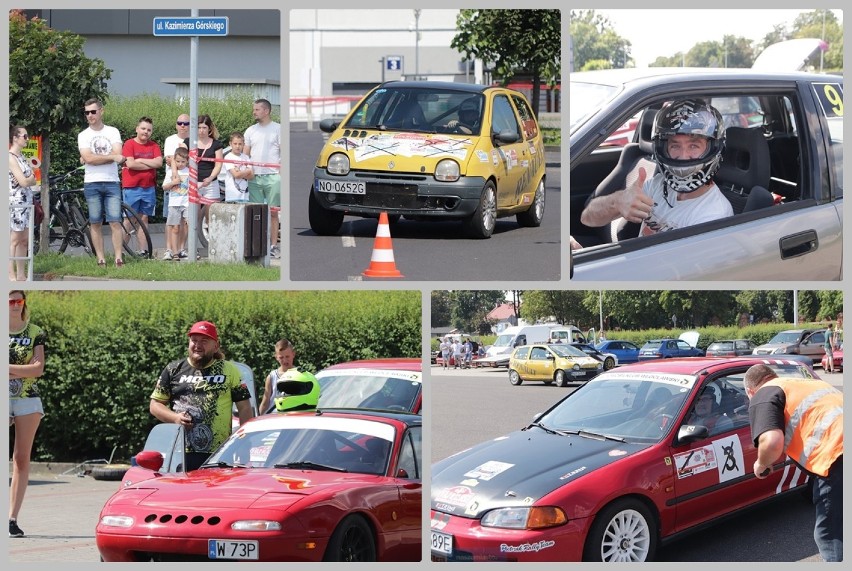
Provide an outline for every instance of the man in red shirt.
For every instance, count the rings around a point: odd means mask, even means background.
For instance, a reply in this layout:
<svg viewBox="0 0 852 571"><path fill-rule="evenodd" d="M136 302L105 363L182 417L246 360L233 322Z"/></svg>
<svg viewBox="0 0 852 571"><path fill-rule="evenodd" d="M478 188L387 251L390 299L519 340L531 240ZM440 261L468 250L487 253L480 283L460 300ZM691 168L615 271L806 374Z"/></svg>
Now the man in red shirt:
<svg viewBox="0 0 852 571"><path fill-rule="evenodd" d="M124 143L122 153L126 158L126 162L122 172L123 201L139 214L143 224L147 225L149 216L153 216L156 205L156 177L158 169L162 166L163 160L159 145L150 139L154 128L152 119L148 117L141 117L138 122L136 129L136 137L128 140ZM140 253L144 258L149 255L140 241L139 246Z"/></svg>

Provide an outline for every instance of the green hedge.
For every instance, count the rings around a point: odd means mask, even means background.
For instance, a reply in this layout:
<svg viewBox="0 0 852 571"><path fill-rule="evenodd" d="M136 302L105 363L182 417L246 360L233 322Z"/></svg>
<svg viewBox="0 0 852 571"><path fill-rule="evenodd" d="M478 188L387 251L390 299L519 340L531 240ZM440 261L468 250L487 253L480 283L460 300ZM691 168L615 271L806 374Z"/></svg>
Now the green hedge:
<svg viewBox="0 0 852 571"><path fill-rule="evenodd" d="M360 358L421 356L421 295L419 291L163 291L102 291L32 292L27 296L32 321L48 332L46 369L39 385L46 414L36 438L34 460L75 461L108 457L115 445L119 462L138 452L155 420L148 411L149 398L157 378L168 362L186 356L188 327L197 320L211 320L217 325L222 348L228 358L246 363L254 372L258 398L267 372L278 366L274 358L274 342L283 337L295 342L297 367L313 372L338 362Z"/></svg>

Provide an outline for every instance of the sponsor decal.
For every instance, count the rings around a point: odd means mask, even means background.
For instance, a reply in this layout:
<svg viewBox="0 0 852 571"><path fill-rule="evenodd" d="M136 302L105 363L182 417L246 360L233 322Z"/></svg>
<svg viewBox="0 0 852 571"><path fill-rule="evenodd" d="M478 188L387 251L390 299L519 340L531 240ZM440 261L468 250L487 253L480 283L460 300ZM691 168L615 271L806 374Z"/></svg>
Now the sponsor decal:
<svg viewBox="0 0 852 571"><path fill-rule="evenodd" d="M274 476L274 479L278 482L285 485L290 489L294 490L307 488L310 484L310 480L305 479L291 478L286 477Z"/></svg>
<svg viewBox="0 0 852 571"><path fill-rule="evenodd" d="M252 447L249 452L249 462L255 462L264 463L268 458L271 451L272 446L258 446L256 447Z"/></svg>
<svg viewBox="0 0 852 571"><path fill-rule="evenodd" d="M480 162L484 163L488 163L489 161L489 156L487 152L483 150L478 150L477 149L476 154Z"/></svg>
<svg viewBox="0 0 852 571"><path fill-rule="evenodd" d="M531 202L531 197L528 195L524 195L522 199L522 203L525 204L530 204Z"/></svg>
<svg viewBox="0 0 852 571"><path fill-rule="evenodd" d="M615 449L616 450L613 450L609 451L608 455L613 457L620 456L627 454L627 452L628 451Z"/></svg>
<svg viewBox="0 0 852 571"><path fill-rule="evenodd" d="M473 515L477 513L478 509L478 502L474 501L465 509L465 514L469 515Z"/></svg>
<svg viewBox="0 0 852 571"><path fill-rule="evenodd" d="M673 385L688 388L693 387L698 377L694 375L686 375L655 373L651 372L643 373L638 372L634 373L618 372L611 372L602 373L598 378L605 379L621 379L639 381L650 381Z"/></svg>
<svg viewBox="0 0 852 571"><path fill-rule="evenodd" d="M668 456L664 458L664 462L666 466L671 466L672 464L672 459Z"/></svg>
<svg viewBox="0 0 852 571"><path fill-rule="evenodd" d="M499 164L499 159L498 154L496 149L491 151L492 161L493 164L496 168Z"/></svg>
<svg viewBox="0 0 852 571"><path fill-rule="evenodd" d="M724 482L745 475L744 457L739 438L735 435L726 438L713 441L713 446L718 462L717 468L720 482Z"/></svg>
<svg viewBox="0 0 852 571"><path fill-rule="evenodd" d="M445 503L440 502L436 502L435 506L437 510L444 512L450 513L454 513L456 509L456 506L451 506Z"/></svg>
<svg viewBox="0 0 852 571"><path fill-rule="evenodd" d="M573 470L567 473L559 478L561 480L566 480L586 470L587 469L586 465L581 467Z"/></svg>
<svg viewBox="0 0 852 571"><path fill-rule="evenodd" d="M504 543L500 545L500 553L512 553L535 552L554 547L556 542L552 540L539 540L541 541L530 543L526 543L518 545L510 545Z"/></svg>
<svg viewBox="0 0 852 571"><path fill-rule="evenodd" d="M521 161L521 166L524 168L528 168L529 164L529 162L528 160L525 160Z"/></svg>
<svg viewBox="0 0 852 571"><path fill-rule="evenodd" d="M432 511L431 516L430 528L438 531L442 530L446 527L449 522L450 518L445 514L443 514Z"/></svg>
<svg viewBox="0 0 852 571"><path fill-rule="evenodd" d="M534 504L535 499L531 497L526 497L525 499L524 497L523 503L526 505L531 505L533 502Z"/></svg>
<svg viewBox="0 0 852 571"><path fill-rule="evenodd" d="M479 480L473 479L467 479L460 482L463 485L474 487L479 484Z"/></svg>
<svg viewBox="0 0 852 571"><path fill-rule="evenodd" d="M468 486L454 486L438 491L435 496L435 501L458 506L463 506L469 504L473 499L473 492Z"/></svg>
<svg viewBox="0 0 852 571"><path fill-rule="evenodd" d="M485 481L490 480L496 476L514 466L514 464L512 464L496 461L489 461L469 471L464 474L465 477L474 478Z"/></svg>
<svg viewBox="0 0 852 571"><path fill-rule="evenodd" d="M344 149L351 152L355 162L380 157L438 157L449 156L465 161L472 141L466 138L461 139L435 135L398 133L400 134L375 134L362 139L341 138L331 142L332 146Z"/></svg>
<svg viewBox="0 0 852 571"><path fill-rule="evenodd" d="M518 160L517 151L511 148L507 154L508 158L508 168L510 169L518 166Z"/></svg>
<svg viewBox="0 0 852 571"><path fill-rule="evenodd" d="M535 155L537 152L535 144L532 142L529 143L529 148L530 154Z"/></svg>
<svg viewBox="0 0 852 571"><path fill-rule="evenodd" d="M680 479L689 477L717 467L715 450L712 445L694 449L688 452L674 455L674 459L678 477Z"/></svg>

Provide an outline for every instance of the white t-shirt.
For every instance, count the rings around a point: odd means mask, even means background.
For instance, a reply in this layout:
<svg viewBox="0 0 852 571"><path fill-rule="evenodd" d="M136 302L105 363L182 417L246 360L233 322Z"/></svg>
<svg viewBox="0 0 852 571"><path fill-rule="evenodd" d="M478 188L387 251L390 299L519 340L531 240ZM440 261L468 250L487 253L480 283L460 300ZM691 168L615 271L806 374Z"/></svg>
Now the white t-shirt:
<svg viewBox="0 0 852 571"><path fill-rule="evenodd" d="M677 200L677 192L669 191L668 196L664 198L664 176L661 172L644 183L643 192L654 200L654 205L649 219L643 222L639 236L650 235L658 232L672 230L733 215L733 209L730 203L724 196L716 185L699 197L682 200Z"/></svg>
<svg viewBox="0 0 852 571"><path fill-rule="evenodd" d="M189 168L186 167L178 171L181 181L180 185L173 187L167 191L169 193L168 202L168 207L188 207L189 202L188 195L188 188ZM171 169L167 166L166 171L165 181L171 180Z"/></svg>
<svg viewBox="0 0 852 571"><path fill-rule="evenodd" d="M281 161L280 150L280 124L273 121L264 126L257 124L252 125L244 132L245 145L250 147L252 161L256 162L280 165ZM255 175L276 174L280 172L280 168L253 166Z"/></svg>
<svg viewBox="0 0 852 571"><path fill-rule="evenodd" d="M94 154L103 156L113 154L113 145L117 144L119 149L116 154L121 154L122 140L119 131L114 127L105 125L99 130L93 130L90 126L78 134L78 146L80 150L87 149ZM84 164L84 182L120 182L117 165L113 162L99 165Z"/></svg>
<svg viewBox="0 0 852 571"><path fill-rule="evenodd" d="M179 148L184 139L176 133L167 137L164 143L163 152L163 158L173 156L176 149Z"/></svg>
<svg viewBox="0 0 852 571"><path fill-rule="evenodd" d="M225 174L225 201L248 201L248 181L245 179L235 179L231 172L235 168L240 171L249 169L248 165L240 165L226 162L222 166L222 170ZM249 157L243 153L237 156L234 152L230 152L224 156L224 159L243 161L250 161Z"/></svg>

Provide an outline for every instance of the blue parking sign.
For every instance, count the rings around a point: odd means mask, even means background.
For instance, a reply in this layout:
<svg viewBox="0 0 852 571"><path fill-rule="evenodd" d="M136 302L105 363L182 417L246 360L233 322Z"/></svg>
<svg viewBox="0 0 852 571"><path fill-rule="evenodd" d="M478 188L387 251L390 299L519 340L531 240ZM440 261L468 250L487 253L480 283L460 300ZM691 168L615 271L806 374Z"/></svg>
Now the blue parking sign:
<svg viewBox="0 0 852 571"><path fill-rule="evenodd" d="M386 69L389 71L402 71L403 61L402 56L386 56Z"/></svg>

